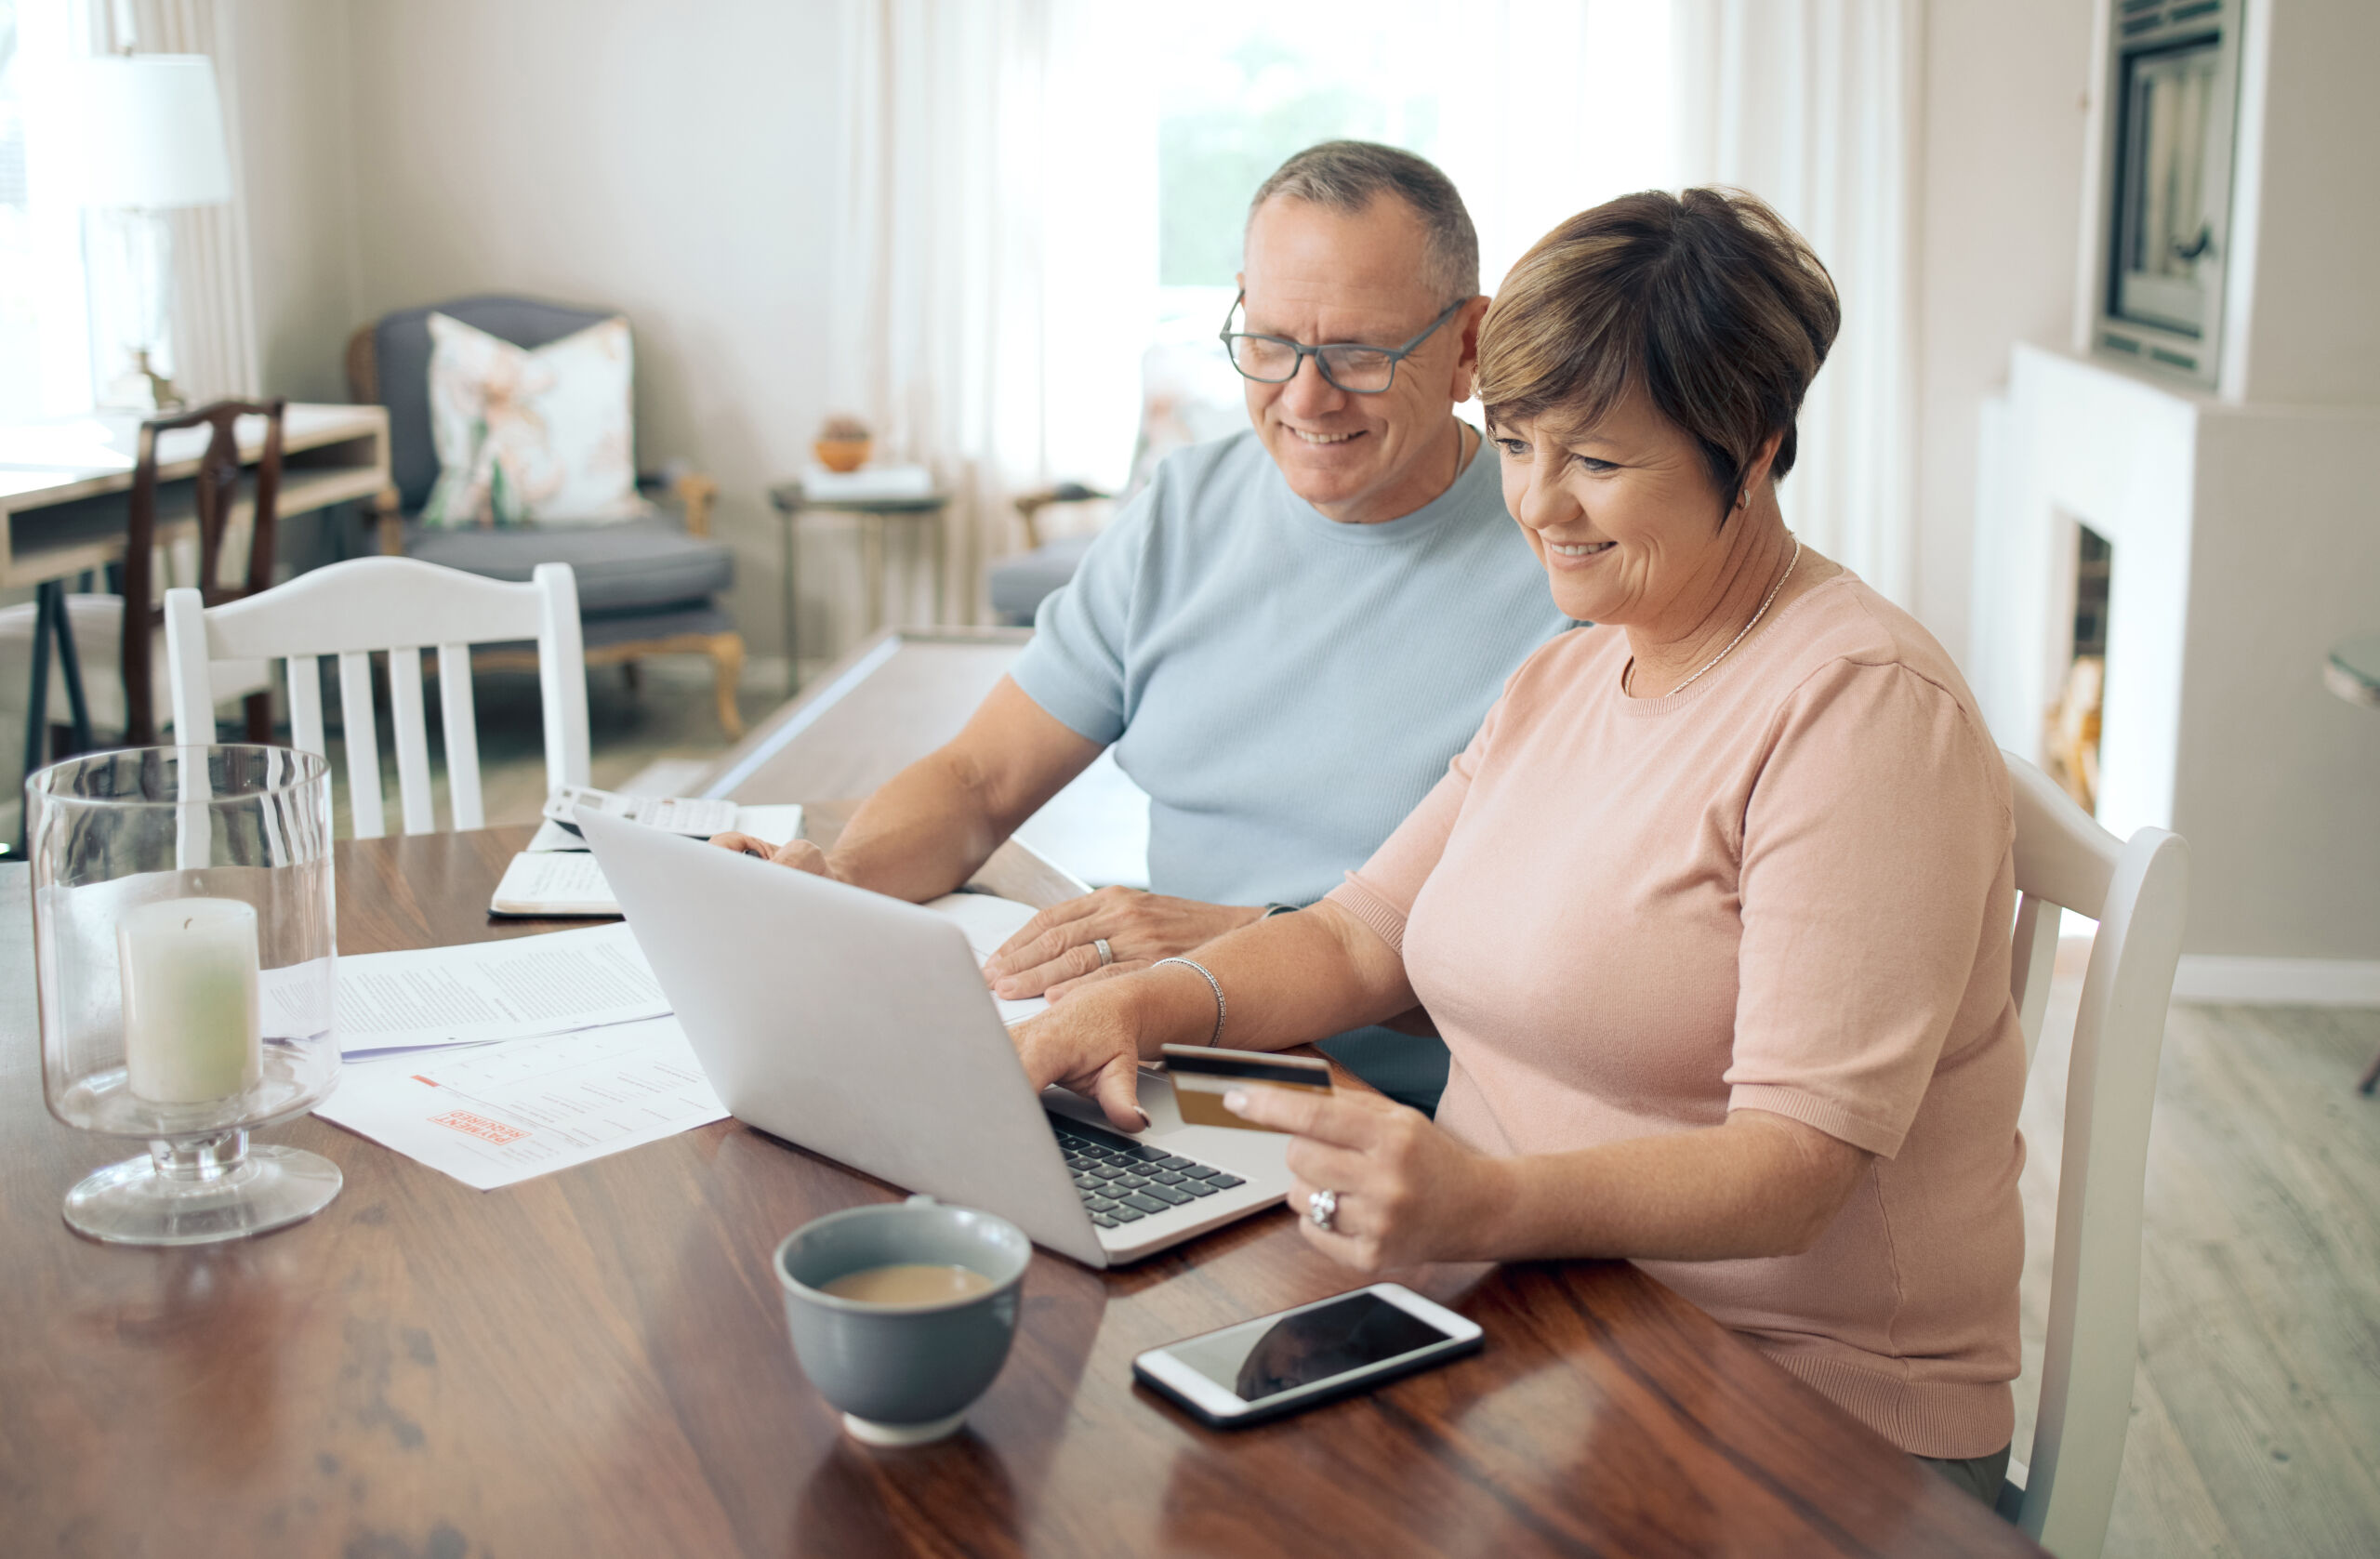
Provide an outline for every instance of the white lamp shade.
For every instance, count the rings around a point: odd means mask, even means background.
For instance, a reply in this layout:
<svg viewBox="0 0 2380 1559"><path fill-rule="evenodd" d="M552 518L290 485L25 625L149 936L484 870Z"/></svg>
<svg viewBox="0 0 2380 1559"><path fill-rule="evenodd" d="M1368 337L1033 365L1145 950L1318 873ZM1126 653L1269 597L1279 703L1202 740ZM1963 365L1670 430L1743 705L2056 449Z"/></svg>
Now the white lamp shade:
<svg viewBox="0 0 2380 1559"><path fill-rule="evenodd" d="M97 56L77 60L69 145L76 199L86 205L153 209L218 204L230 201L233 192L222 113L211 59L200 55Z"/></svg>

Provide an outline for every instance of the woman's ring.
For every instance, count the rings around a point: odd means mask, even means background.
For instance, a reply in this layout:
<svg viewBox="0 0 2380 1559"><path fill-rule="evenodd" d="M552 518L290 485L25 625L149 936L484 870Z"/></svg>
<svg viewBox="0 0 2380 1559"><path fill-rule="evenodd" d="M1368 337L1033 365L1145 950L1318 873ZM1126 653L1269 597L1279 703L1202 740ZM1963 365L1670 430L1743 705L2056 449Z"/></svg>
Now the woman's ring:
<svg viewBox="0 0 2380 1559"><path fill-rule="evenodd" d="M1099 959L1099 967L1105 968L1113 962L1113 954L1107 939L1094 939L1094 945Z"/></svg>
<svg viewBox="0 0 2380 1559"><path fill-rule="evenodd" d="M1316 1227L1326 1232L1334 1232L1334 1222L1338 1202L1338 1192L1330 1189L1320 1189L1311 1195L1308 1206L1308 1218Z"/></svg>

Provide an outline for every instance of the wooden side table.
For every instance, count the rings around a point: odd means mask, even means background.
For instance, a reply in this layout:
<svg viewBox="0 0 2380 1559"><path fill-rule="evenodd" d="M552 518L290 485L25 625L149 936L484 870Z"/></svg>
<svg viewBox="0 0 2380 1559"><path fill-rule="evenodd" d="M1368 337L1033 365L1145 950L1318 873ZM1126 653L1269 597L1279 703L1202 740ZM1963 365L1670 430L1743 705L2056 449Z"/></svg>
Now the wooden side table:
<svg viewBox="0 0 2380 1559"><path fill-rule="evenodd" d="M879 498L818 498L811 496L800 480L773 485L768 495L780 518L782 541L783 634L789 692L799 691L797 620L799 535L802 516L811 513L846 514L858 520L866 611L865 632L871 635L882 627L885 614L884 532L889 523L913 523L931 529L934 574L934 611L937 623L945 618L948 541L945 519L953 495L939 490L923 495Z"/></svg>
<svg viewBox="0 0 2380 1559"><path fill-rule="evenodd" d="M2345 701L2367 708L2380 711L2380 634L2347 641L2333 647L2322 670L2325 686ZM2360 1080L2358 1090L2368 1097L2380 1086L2380 1056L2376 1056Z"/></svg>

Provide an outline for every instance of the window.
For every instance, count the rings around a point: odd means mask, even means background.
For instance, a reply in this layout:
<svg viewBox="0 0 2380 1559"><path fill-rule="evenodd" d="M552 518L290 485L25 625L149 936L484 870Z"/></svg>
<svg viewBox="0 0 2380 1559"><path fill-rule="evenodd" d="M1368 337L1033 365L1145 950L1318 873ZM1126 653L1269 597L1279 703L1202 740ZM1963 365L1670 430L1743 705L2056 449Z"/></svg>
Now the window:
<svg viewBox="0 0 2380 1559"><path fill-rule="evenodd" d="M1290 153L1323 139L1352 137L1400 146L1437 162L1461 190L1481 236L1482 288L1490 292L1527 247L1560 219L1629 190L1672 185L1675 166L1670 0L1514 0L1491 7L1452 0L1321 0L1291 9L1243 0L1169 8L1132 51L1157 105L1157 280L1142 394L1152 411L1162 402L1181 440L1218 437L1244 425L1240 387L1214 338L1234 294L1248 199ZM1147 422L1135 479L1152 465Z"/></svg>
<svg viewBox="0 0 2380 1559"><path fill-rule="evenodd" d="M1436 159L1440 83L1421 63L1407 24L1421 19L1385 14L1435 8L1384 3L1312 7L1286 18L1278 7L1232 2L1185 11L1156 58L1163 61L1157 89L1158 283L1148 390L1176 412L1174 432L1183 442L1222 436L1245 424L1241 386L1213 339L1235 296L1248 203L1254 191L1289 154L1320 141L1341 138L1379 140Z"/></svg>
<svg viewBox="0 0 2380 1559"><path fill-rule="evenodd" d="M39 87L57 78L79 27L87 27L88 17L77 0L0 0L0 425L85 410L92 404L91 362L85 288L80 210L57 174L58 148L43 137L49 112Z"/></svg>
<svg viewBox="0 0 2380 1559"><path fill-rule="evenodd" d="M1159 126L1160 286L1230 289L1240 260L1239 231L1250 194L1289 154L1332 138L1381 140L1429 155L1435 148L1435 97L1310 56L1256 22L1220 7L1205 16L1224 24L1207 49L1183 56L1165 96Z"/></svg>

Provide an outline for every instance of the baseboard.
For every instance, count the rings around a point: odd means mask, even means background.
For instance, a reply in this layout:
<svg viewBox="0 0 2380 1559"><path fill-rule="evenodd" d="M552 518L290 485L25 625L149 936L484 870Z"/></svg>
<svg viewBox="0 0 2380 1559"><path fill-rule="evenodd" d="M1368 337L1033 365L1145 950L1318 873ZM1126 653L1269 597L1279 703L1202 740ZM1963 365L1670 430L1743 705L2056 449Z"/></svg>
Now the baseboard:
<svg viewBox="0 0 2380 1559"><path fill-rule="evenodd" d="M2380 960L2326 959L2186 955L2179 961L2173 991L2174 999L2203 1003L2350 1007L2380 1007Z"/></svg>

